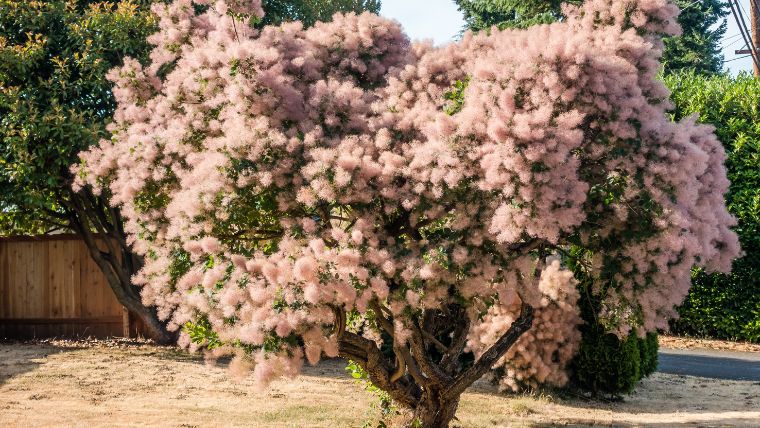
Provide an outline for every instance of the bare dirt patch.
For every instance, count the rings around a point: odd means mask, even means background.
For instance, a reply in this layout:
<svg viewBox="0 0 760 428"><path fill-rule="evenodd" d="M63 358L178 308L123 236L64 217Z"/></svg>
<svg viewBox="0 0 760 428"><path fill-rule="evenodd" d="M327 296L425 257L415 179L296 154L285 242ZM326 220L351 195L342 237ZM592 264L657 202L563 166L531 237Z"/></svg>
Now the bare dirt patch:
<svg viewBox="0 0 760 428"><path fill-rule="evenodd" d="M745 342L738 342L718 340L673 336L660 335L658 339L660 347L674 349L688 349L692 350L701 349L746 352L751 352L760 353L760 344Z"/></svg>
<svg viewBox="0 0 760 428"><path fill-rule="evenodd" d="M278 381L265 391L257 391L251 380L235 381L229 377L224 367L206 367L201 358L172 349L141 344L48 342L43 344L0 344L0 427L136 427L140 426L175 427L359 427L373 411L374 397L345 375L343 361L326 361L316 367L308 367L299 379ZM623 402L605 402L546 395L534 396L499 396L489 385L481 384L464 395L458 414L460 427L494 427L571 425L576 426L756 426L760 418L760 384L755 382L723 381L658 373L641 383L637 390Z"/></svg>

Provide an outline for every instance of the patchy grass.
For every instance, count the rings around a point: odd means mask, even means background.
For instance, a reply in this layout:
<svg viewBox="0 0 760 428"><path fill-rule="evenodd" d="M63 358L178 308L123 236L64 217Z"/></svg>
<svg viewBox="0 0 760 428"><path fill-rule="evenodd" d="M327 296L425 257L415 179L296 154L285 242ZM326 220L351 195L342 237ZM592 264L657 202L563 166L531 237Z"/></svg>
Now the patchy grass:
<svg viewBox="0 0 760 428"><path fill-rule="evenodd" d="M337 360L306 368L304 375L294 380L277 381L266 391L257 391L251 380L236 381L228 376L224 367L207 367L201 358L169 348L138 343L108 342L52 342L40 344L0 344L0 427L57 427L61 426L124 427L158 426L163 427L305 427L326 428L359 427L373 412L374 397L345 375L343 362ZM755 382L721 381L658 373L642 382L635 392L622 402L592 401L566 396L499 395L487 384L480 383L463 396L455 425L470 428L570 425L659 426L705 425L755 426L760 417L760 384Z"/></svg>
<svg viewBox="0 0 760 428"><path fill-rule="evenodd" d="M516 399L509 405L510 410L513 415L521 417L525 417L536 413L533 407L534 405L532 401L528 399L524 398Z"/></svg>

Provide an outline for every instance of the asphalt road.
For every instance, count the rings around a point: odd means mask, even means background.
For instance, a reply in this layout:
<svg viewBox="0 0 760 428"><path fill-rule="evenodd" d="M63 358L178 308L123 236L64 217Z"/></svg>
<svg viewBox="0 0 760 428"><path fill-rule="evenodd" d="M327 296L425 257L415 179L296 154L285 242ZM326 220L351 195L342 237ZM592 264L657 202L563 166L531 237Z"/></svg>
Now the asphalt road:
<svg viewBox="0 0 760 428"><path fill-rule="evenodd" d="M696 351L690 350L660 349L658 371L664 373L695 376L709 378L732 380L755 381L760 381L760 354L754 353L701 350Z"/></svg>

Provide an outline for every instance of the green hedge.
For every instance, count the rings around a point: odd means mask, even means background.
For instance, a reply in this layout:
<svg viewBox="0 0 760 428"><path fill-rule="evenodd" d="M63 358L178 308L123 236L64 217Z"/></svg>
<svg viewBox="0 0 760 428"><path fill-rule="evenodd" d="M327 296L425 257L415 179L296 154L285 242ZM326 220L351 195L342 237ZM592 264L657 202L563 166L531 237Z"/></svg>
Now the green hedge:
<svg viewBox="0 0 760 428"><path fill-rule="evenodd" d="M647 334L645 338L639 340L639 346L641 362L641 378L646 377L654 373L658 366L658 351L659 347L657 334L652 332Z"/></svg>
<svg viewBox="0 0 760 428"><path fill-rule="evenodd" d="M599 329L585 333L580 348L571 366L572 372L572 385L577 388L598 395L608 395L617 396L624 393L630 393L638 382L655 371L657 366L657 333L650 333L644 338L639 338L633 334L626 339L621 341L617 336Z"/></svg>
<svg viewBox="0 0 760 428"><path fill-rule="evenodd" d="M623 340L608 332L606 328L598 322L597 317L601 307L602 296L593 293L591 283L573 263L569 264L579 280L579 289L580 293L579 308L584 323L579 327L582 337L579 351L570 364L571 387L598 396L617 396L631 392L635 386L642 378L650 375L656 370L658 345L657 333L650 333L643 338L639 338L633 333Z"/></svg>
<svg viewBox="0 0 760 428"><path fill-rule="evenodd" d="M740 221L735 230L739 235L745 256L734 263L732 274L707 274L701 271L695 271L693 286L685 302L679 309L680 319L672 322L671 326L676 333L736 340L760 341L760 81L746 74L733 78L729 76L704 77L689 73L669 75L664 80L673 93L671 97L675 104L674 117L678 119L694 114L699 114L700 122L713 124L726 149L728 174L732 184L727 199L729 209Z"/></svg>

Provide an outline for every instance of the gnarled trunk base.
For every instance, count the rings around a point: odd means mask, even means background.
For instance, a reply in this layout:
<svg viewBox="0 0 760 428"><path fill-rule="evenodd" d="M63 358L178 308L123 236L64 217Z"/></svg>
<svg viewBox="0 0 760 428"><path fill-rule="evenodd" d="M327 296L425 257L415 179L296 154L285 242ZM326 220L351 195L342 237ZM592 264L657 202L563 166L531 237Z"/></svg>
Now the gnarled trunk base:
<svg viewBox="0 0 760 428"><path fill-rule="evenodd" d="M362 366L371 382L380 389L388 393L397 404L413 412L413 426L427 428L447 428L455 416L461 395L470 385L487 373L517 340L531 327L533 320L533 308L525 303L518 317L504 334L469 367L461 367L460 358L464 351L469 323L456 316L461 311L451 310L447 320L448 330L438 331L432 322L423 322L423 326L415 324L411 326L411 335L407 343L394 343L393 357L383 352L375 342L341 328L336 329L339 340L339 352L342 357L349 359ZM384 329L389 336L393 337L394 331L391 320L384 317L391 311L381 307L378 302L370 302L379 326ZM449 333L453 336L443 344L436 336L443 337ZM344 323L345 315L337 314L336 323ZM433 347L438 351L438 357L434 357Z"/></svg>
<svg viewBox="0 0 760 428"><path fill-rule="evenodd" d="M440 396L440 394L429 394L426 395L414 411L414 420L423 427L428 428L448 428L451 421L455 416L459 403L459 398L448 400Z"/></svg>

